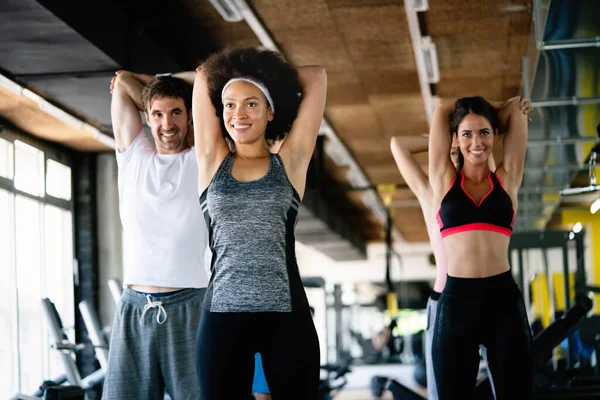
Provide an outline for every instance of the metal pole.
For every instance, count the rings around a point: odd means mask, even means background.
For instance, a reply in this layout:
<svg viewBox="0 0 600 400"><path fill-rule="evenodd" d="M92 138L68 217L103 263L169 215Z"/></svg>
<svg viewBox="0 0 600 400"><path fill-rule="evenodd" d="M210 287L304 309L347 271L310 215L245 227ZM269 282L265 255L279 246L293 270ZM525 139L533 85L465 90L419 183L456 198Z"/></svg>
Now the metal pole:
<svg viewBox="0 0 600 400"><path fill-rule="evenodd" d="M533 18L534 26L535 39L536 45L539 51L540 44L543 44L545 28L549 12L546 12L545 16L542 21L541 12L542 4L541 0L534 0Z"/></svg>
<svg viewBox="0 0 600 400"><path fill-rule="evenodd" d="M523 56L522 59L521 73L522 77L523 89L524 97L530 99L531 97L530 74L529 72L530 68L529 56Z"/></svg>
<svg viewBox="0 0 600 400"><path fill-rule="evenodd" d="M109 279L108 281L108 285L112 298L116 305L118 305L120 301L122 294L122 286L120 281L116 279Z"/></svg>
<svg viewBox="0 0 600 400"><path fill-rule="evenodd" d="M521 187L519 190L519 194L537 194L557 192L561 190L568 188L564 186L543 186L535 185L537 186L533 186Z"/></svg>
<svg viewBox="0 0 600 400"><path fill-rule="evenodd" d="M520 261L521 263L520 277L522 288L521 286L522 295L528 317L532 315L532 306L530 292L530 285L528 269L528 263L523 262L523 258L527 258L529 262L528 253L529 255L529 249L520 250L525 253L525 257L522 256Z"/></svg>
<svg viewBox="0 0 600 400"><path fill-rule="evenodd" d="M570 300L570 285L568 261L568 251L567 242L562 246L563 258L563 275L564 287L565 303L564 316L570 308L571 305ZM571 367L572 354L573 345L572 347L571 336L569 336L567 343L567 350L565 354L566 367L569 368Z"/></svg>
<svg viewBox="0 0 600 400"><path fill-rule="evenodd" d="M536 170L545 172L562 171L562 170L567 171L579 171L588 170L588 165L582 164L560 164L558 165L548 165L541 167L527 167L527 171L531 171Z"/></svg>
<svg viewBox="0 0 600 400"><path fill-rule="evenodd" d="M335 334L336 362L340 362L342 353L342 312L343 308L342 299L342 289L341 284L334 284L334 299L335 321Z"/></svg>
<svg viewBox="0 0 600 400"><path fill-rule="evenodd" d="M59 344L67 341L64 333L62 330L62 324L55 306L47 297L42 300L42 309L46 318L50 332L51 337L55 344ZM81 386L81 377L74 361L72 357L72 353L69 351L59 351L63 362L63 366L69 382L72 385Z"/></svg>
<svg viewBox="0 0 600 400"><path fill-rule="evenodd" d="M335 312L334 305L335 301L334 294L330 289L329 291L326 285L325 290L325 313L326 337L326 357L327 363L334 363L336 355L335 332ZM334 335L330 334L334 332ZM333 314L333 318L331 317Z"/></svg>
<svg viewBox="0 0 600 400"><path fill-rule="evenodd" d="M99 369L82 379L80 387L85 390L88 390L96 387L104 381L105 375L105 370Z"/></svg>
<svg viewBox="0 0 600 400"><path fill-rule="evenodd" d="M574 97L555 98L551 98L546 100L534 101L530 102L532 106L537 108L546 107L574 106L596 104L600 104L600 97L580 97L572 96Z"/></svg>
<svg viewBox="0 0 600 400"><path fill-rule="evenodd" d="M564 189L559 192L562 195L579 194L592 192L599 191L600 189L600 185L596 185L594 186L582 187L572 188L568 188Z"/></svg>
<svg viewBox="0 0 600 400"><path fill-rule="evenodd" d="M572 49L585 48L596 47L600 48L600 36L593 38L577 39L573 39L557 40L545 42L539 42L537 48L541 51L553 50L566 49Z"/></svg>
<svg viewBox="0 0 600 400"><path fill-rule="evenodd" d="M549 266L548 257L548 249L543 247L542 253L544 268L544 272L546 276L547 285L549 297L549 303L550 311L549 309L550 318L550 322L554 321L555 317L555 311L556 307L554 294L553 281L550 270Z"/></svg>
<svg viewBox="0 0 600 400"><path fill-rule="evenodd" d="M592 151L590 155L589 164L589 172L590 186L596 186L597 183L596 178L596 163L597 155L596 151Z"/></svg>
<svg viewBox="0 0 600 400"><path fill-rule="evenodd" d="M568 256L568 248L566 243L562 246L563 256L563 271L564 275L565 307L565 313L571 307L570 296L570 279L569 275Z"/></svg>
<svg viewBox="0 0 600 400"><path fill-rule="evenodd" d="M584 236L583 231L575 235L575 241L577 260L576 272L575 281L575 291L576 295L585 294L585 288L587 280L585 268L585 260L584 245L583 240Z"/></svg>
<svg viewBox="0 0 600 400"><path fill-rule="evenodd" d="M392 236L391 238L392 220L391 211L389 207L387 207L387 213L386 236L386 281L388 293L391 293L395 291L392 283L391 276L392 250Z"/></svg>
<svg viewBox="0 0 600 400"><path fill-rule="evenodd" d="M103 334L97 313L91 308L88 302L85 300L79 303L79 308L90 339L95 348L96 356L101 366L102 370L106 371L108 364L108 344Z"/></svg>
<svg viewBox="0 0 600 400"><path fill-rule="evenodd" d="M587 137L567 137L565 138L557 137L553 139L531 139L527 141L527 147L548 146L556 145L559 146L572 144L576 144L584 142L596 142L599 140L594 137Z"/></svg>

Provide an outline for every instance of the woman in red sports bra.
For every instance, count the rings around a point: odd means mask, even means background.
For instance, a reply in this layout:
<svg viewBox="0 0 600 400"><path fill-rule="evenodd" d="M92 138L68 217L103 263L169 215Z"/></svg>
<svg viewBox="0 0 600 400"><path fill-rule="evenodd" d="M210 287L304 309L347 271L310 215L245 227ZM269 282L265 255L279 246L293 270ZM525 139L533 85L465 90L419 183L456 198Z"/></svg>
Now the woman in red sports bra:
<svg viewBox="0 0 600 400"><path fill-rule="evenodd" d="M433 193L433 207L439 207L437 218L448 260L448 278L438 304L438 314L434 330L432 353L439 400L473 399L479 363L479 345L486 345L489 365L493 378L497 400L531 398L532 385L531 334L521 293L511 274L507 256L510 237L517 208L517 193L522 180L528 130L526 113L530 108L529 102L518 97L512 98L496 109L481 97L460 98L455 102L441 100L436 107L429 136L429 178ZM489 171L488 160L494 150L494 142L499 132L506 132L503 141L503 157L495 172ZM462 168L458 174L449 156L453 138L458 143L463 163Z"/></svg>

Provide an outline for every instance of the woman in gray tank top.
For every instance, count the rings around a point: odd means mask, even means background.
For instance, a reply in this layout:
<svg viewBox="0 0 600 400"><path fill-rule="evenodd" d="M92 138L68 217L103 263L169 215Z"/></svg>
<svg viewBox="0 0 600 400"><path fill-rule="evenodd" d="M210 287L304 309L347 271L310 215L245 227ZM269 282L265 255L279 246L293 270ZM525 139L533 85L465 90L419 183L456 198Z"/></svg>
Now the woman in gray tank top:
<svg viewBox="0 0 600 400"><path fill-rule="evenodd" d="M261 353L266 379L273 399L317 399L319 382L319 344L296 261L294 231L299 205L305 190L307 170L314 148L325 106L327 79L324 68L317 66L300 67L297 71L275 52L250 48L225 50L212 56L197 70L193 98L194 131L198 165L200 202L209 232L209 243L212 254L211 276L203 306L203 312L197 338L197 371L203 400L250 398L252 384L255 352ZM271 145L285 139L277 154L270 151Z"/></svg>

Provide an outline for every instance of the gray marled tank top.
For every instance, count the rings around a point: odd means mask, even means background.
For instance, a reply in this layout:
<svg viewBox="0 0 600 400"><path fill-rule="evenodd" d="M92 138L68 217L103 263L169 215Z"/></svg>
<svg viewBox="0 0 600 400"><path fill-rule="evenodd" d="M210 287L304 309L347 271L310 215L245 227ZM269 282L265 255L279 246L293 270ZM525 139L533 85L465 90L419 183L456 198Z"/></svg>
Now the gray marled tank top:
<svg viewBox="0 0 600 400"><path fill-rule="evenodd" d="M280 155L271 155L269 168L265 176L253 181L241 182L234 179L231 172L235 157L231 152L221 163L210 184L200 197L200 202L209 233L209 244L212 254L211 277L204 300L204 308L212 312L288 312L308 304L296 261L294 229L301 199L288 178Z"/></svg>

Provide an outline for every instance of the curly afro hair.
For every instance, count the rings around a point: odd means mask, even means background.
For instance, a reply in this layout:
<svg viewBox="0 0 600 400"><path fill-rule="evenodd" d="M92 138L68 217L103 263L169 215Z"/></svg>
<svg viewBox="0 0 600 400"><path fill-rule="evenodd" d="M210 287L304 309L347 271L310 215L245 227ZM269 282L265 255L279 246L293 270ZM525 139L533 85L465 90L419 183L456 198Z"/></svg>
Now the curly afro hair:
<svg viewBox="0 0 600 400"><path fill-rule="evenodd" d="M216 110L216 114L221 121L223 135L230 144L234 144L224 125L223 116L222 90L227 82L232 78L247 77L263 83L271 95L276 111L274 119L267 124L265 138L269 144L284 139L289 132L296 117L303 98L303 88L296 70L277 53L266 49L233 47L223 50L210 56L202 66L207 78L209 95Z"/></svg>

